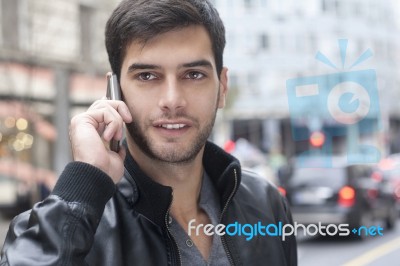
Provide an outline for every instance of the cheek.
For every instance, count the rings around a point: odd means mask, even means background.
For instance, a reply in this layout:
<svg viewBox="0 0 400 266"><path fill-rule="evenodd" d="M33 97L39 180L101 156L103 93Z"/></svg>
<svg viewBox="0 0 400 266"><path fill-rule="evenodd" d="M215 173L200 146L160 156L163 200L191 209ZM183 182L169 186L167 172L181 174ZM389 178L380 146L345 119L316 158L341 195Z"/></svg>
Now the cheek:
<svg viewBox="0 0 400 266"><path fill-rule="evenodd" d="M128 92L123 92L124 101L131 110L136 109L140 110L147 106L149 104L148 101L149 96L148 98L146 95L141 94L138 92L132 89L128 90Z"/></svg>
<svg viewBox="0 0 400 266"><path fill-rule="evenodd" d="M142 116L149 110L144 109L149 106L143 103L144 102L136 99L140 99L138 98L137 98L133 97L132 95L128 95L123 99L125 103L128 107L134 121L140 121Z"/></svg>
<svg viewBox="0 0 400 266"><path fill-rule="evenodd" d="M199 114L214 113L216 108L217 108L218 102L218 93L214 91L208 90L209 91L205 90L198 89L200 90L190 92L186 94L187 107L187 111L194 115Z"/></svg>
<svg viewBox="0 0 400 266"><path fill-rule="evenodd" d="M205 97L202 99L197 98L192 104L192 112L194 112L194 114L201 114L208 117L214 115L214 114L217 109L218 105L217 101L217 97L218 96L214 95L207 97Z"/></svg>
<svg viewBox="0 0 400 266"><path fill-rule="evenodd" d="M147 106L138 104L140 103L133 102L135 103L130 103L128 106L132 116L133 120L134 120L137 122L143 121L144 117L150 113L149 111L144 108Z"/></svg>

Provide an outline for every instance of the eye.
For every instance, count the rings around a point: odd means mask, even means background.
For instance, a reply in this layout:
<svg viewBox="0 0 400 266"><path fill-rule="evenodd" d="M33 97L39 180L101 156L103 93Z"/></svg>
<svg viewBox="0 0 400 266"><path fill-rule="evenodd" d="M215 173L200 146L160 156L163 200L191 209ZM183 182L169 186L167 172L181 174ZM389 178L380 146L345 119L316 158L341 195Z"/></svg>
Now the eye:
<svg viewBox="0 0 400 266"><path fill-rule="evenodd" d="M148 81L153 80L157 78L157 76L149 72L144 72L137 75L137 76L139 80L144 81Z"/></svg>
<svg viewBox="0 0 400 266"><path fill-rule="evenodd" d="M206 76L202 73L197 71L190 71L192 72L188 72L185 77L185 78L189 79L198 80L203 78Z"/></svg>

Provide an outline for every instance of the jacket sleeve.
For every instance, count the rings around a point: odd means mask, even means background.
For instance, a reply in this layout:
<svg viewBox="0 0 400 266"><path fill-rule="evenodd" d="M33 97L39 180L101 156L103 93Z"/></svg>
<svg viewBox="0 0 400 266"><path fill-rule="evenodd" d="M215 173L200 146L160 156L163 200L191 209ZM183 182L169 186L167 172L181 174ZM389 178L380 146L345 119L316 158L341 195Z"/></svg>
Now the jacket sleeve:
<svg viewBox="0 0 400 266"><path fill-rule="evenodd" d="M110 177L99 169L81 162L74 162L67 165L50 196L41 202L37 203L31 210L21 214L12 220L1 254L0 265L85 265L85 257L91 249L95 233L106 204L115 192L115 186Z"/></svg>
<svg viewBox="0 0 400 266"><path fill-rule="evenodd" d="M287 240L283 242L284 249L286 260L287 258L287 265L290 266L297 266L298 262L297 253L297 243L295 234L287 237ZM288 202L286 198L280 195L278 196L280 196L285 214L286 219L286 223L289 224L294 225L293 220Z"/></svg>

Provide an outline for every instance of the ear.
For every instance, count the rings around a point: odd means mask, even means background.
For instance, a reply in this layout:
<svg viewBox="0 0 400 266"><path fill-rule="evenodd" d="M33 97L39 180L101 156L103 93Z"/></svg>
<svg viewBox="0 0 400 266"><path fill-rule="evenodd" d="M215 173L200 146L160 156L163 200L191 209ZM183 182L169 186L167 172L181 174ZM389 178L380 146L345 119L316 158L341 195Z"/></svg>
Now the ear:
<svg viewBox="0 0 400 266"><path fill-rule="evenodd" d="M218 108L222 108L225 106L227 93L228 91L228 75L227 77L228 69L225 67L223 67L220 75L219 82L219 97Z"/></svg>

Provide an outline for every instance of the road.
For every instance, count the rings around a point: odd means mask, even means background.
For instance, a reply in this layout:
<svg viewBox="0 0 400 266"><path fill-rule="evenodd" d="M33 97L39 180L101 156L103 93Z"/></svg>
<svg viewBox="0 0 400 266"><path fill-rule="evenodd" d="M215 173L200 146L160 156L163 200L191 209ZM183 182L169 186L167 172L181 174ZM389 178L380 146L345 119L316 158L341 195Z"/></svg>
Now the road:
<svg viewBox="0 0 400 266"><path fill-rule="evenodd" d="M393 231L384 231L384 235L373 237L360 241L355 239L337 238L329 238L316 237L312 238L298 237L298 248L299 266L318 266L322 265L327 266L380 266L385 265L389 266L396 265L400 265L400 221ZM0 238L1 246L4 241L10 220L0 217Z"/></svg>
<svg viewBox="0 0 400 266"><path fill-rule="evenodd" d="M316 237L312 238L298 237L298 248L299 266L318 266L322 265L327 266L380 266L385 265L389 266L396 265L400 265L400 222L398 222L396 228L391 231L384 230L383 236L371 236L364 240L351 239L343 237L330 238Z"/></svg>

